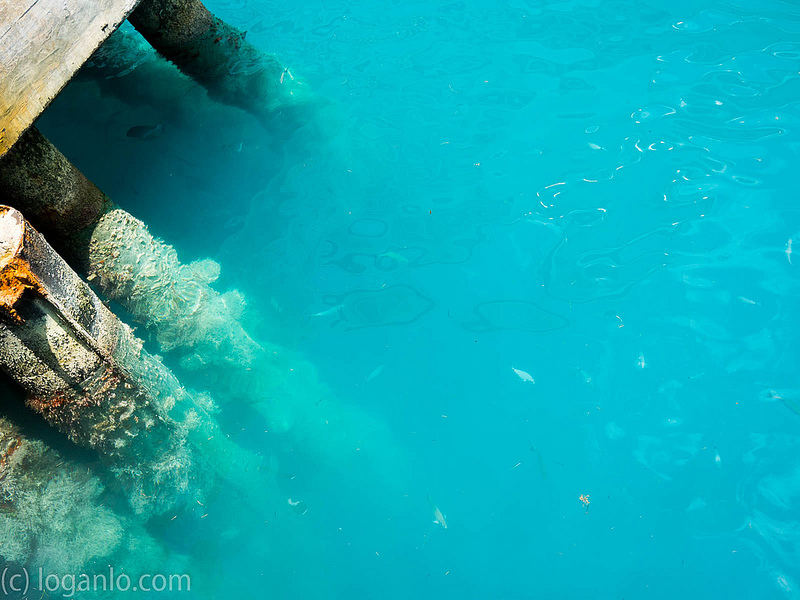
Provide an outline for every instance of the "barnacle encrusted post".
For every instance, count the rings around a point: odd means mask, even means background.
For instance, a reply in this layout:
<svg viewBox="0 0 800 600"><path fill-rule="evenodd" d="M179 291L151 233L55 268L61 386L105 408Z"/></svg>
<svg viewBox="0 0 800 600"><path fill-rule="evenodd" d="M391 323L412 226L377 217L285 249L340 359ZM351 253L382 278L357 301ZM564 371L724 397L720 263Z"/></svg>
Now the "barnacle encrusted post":
<svg viewBox="0 0 800 600"><path fill-rule="evenodd" d="M34 215L33 226L46 232L47 238L58 245L63 254L81 256L81 247L71 252L71 246L75 244L82 246L83 240L76 237L76 233L84 230L109 208L110 200L49 142L35 127L30 127L0 160L0 202L11 203L12 199L19 199L24 205L25 215Z"/></svg>
<svg viewBox="0 0 800 600"><path fill-rule="evenodd" d="M235 366L237 380L244 365L248 365L266 351L249 336L237 319L244 301L236 291L220 295L209 286L218 276L219 266L211 260L185 265L181 263L172 247L153 238L143 223L115 205L79 171L35 128L30 128L0 161L0 197L24 212L33 225L45 234L74 267L111 299L119 301L135 319L153 329L163 350L178 349L187 355L183 362L192 368L200 368L213 362ZM269 413L270 427L277 431L286 429L290 417L280 414L283 409L276 406ZM259 402L265 394L248 394L253 402Z"/></svg>
<svg viewBox="0 0 800 600"><path fill-rule="evenodd" d="M283 434L285 446L308 455L313 460L339 469L347 458L370 455L355 449L387 448L390 437L385 426L353 406L337 402L328 389L318 378L312 364L300 354L252 337L242 321L243 296L235 290L219 294L211 285L219 273L219 265L210 259L183 265L173 247L152 237L145 224L115 205L37 131L32 129L0 160L0 196L24 212L31 221L105 297L120 303L132 318L152 331L161 349L179 355L182 367L208 377L219 403L249 403L264 416L270 434ZM409 468L395 447L377 460L379 472L398 483ZM58 181L28 182L26 178L55 179L50 163L58 165L57 173L68 172L71 184L60 186ZM222 436L209 433L207 437L218 441ZM208 429L210 421L205 417L201 421ZM102 205L99 215L94 207ZM40 195L45 188L50 195Z"/></svg>
<svg viewBox="0 0 800 600"><path fill-rule="evenodd" d="M85 467L63 457L40 441L29 438L7 420L0 417L0 539L0 554L6 561L55 573L73 573L85 571L92 565L103 565L112 560L129 567L155 568L163 567L165 559L164 549L147 533L142 525L115 513L104 505L103 486L98 478Z"/></svg>
<svg viewBox="0 0 800 600"><path fill-rule="evenodd" d="M0 366L27 391L28 404L77 443L95 449L115 476L115 482L127 492L131 507L139 515L161 514L177 506L201 500L211 487L225 483L234 486L243 497L255 502L265 491L264 485L247 470L259 468L261 459L239 447L220 431L214 415L216 406L208 394L193 394L181 386L174 374L157 358L143 350L141 340L104 305L96 295L15 209L0 206L0 329ZM113 234L120 242L125 231L117 230Z"/></svg>
<svg viewBox="0 0 800 600"><path fill-rule="evenodd" d="M212 98L244 109L267 121L294 119L293 109L304 101L305 89L276 58L261 51L245 39L245 33L214 16L200 0L143 0L128 18L134 26L157 51L206 88Z"/></svg>
<svg viewBox="0 0 800 600"><path fill-rule="evenodd" d="M119 321L16 210L0 206L0 325L0 366L27 392L27 403L76 443L96 449L122 485L131 495L134 507L144 513L162 512L198 494L196 479L201 471L197 455L188 444L185 431L169 414L175 400L172 396L149 393L133 375L142 356L141 344L126 325Z"/></svg>
<svg viewBox="0 0 800 600"><path fill-rule="evenodd" d="M103 215L94 227L88 249L88 278L106 297L119 303L133 319L150 330L163 351L179 356L182 367L205 378L215 391L215 399L224 404L248 403L263 416L270 434L282 434L287 446L307 454L315 461L328 461L338 467L360 447L367 449L388 445L389 436L379 423L354 407L336 401L329 389L320 381L313 365L300 354L251 336L242 322L243 297L237 290L220 293L210 286L219 276L220 266L212 260L202 260L187 264L182 263L173 247L153 237L144 223L121 209L114 209Z"/></svg>

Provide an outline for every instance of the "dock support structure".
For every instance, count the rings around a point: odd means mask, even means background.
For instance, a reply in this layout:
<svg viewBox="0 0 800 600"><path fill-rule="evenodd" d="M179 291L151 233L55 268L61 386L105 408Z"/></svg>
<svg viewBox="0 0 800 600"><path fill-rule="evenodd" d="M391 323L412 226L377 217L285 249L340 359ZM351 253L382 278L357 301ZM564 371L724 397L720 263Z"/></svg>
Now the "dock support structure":
<svg viewBox="0 0 800 600"><path fill-rule="evenodd" d="M296 108L305 101L303 87L274 56L264 53L245 39L245 33L214 16L200 0L142 0L128 19L142 35L158 52L207 89L211 97L221 102L240 107L252 113L268 124L297 125Z"/></svg>
<svg viewBox="0 0 800 600"><path fill-rule="evenodd" d="M264 493L263 485L251 474L260 467L261 458L238 447L221 431L212 413L217 410L209 395L189 393L162 362L142 349L142 342L100 300L88 286L23 218L16 209L0 206L0 366L27 392L27 403L75 443L96 450L135 513L145 518L201 501L211 489L226 483L251 502ZM125 230L116 231L124 238Z"/></svg>
<svg viewBox="0 0 800 600"><path fill-rule="evenodd" d="M187 439L187 432L170 415L177 399L162 386L143 387L143 374L161 368L142 349L140 341L95 295L15 209L0 206L0 366L27 392L27 403L76 443L97 450L141 513L161 513L194 498L201 490L195 485L203 466Z"/></svg>
<svg viewBox="0 0 800 600"><path fill-rule="evenodd" d="M69 162L38 132L31 130L0 162L0 194L25 213L35 226L59 243L58 248L67 254L68 259L105 297L120 303L136 321L145 325L153 333L162 350L177 353L185 369L212 374L216 400L227 403L248 402L264 416L270 434L285 434L287 445L303 449L312 459L340 467L351 455L356 440L369 448L371 440L386 441L386 432L356 408L330 401L331 393L318 378L311 362L276 345L258 342L249 335L241 320L242 297L235 291L220 294L210 285L218 275L218 266L213 260L182 264L174 248L153 237L143 223L115 205L77 171L59 168L81 179L53 201L58 210L48 208L50 198L37 195L44 183L25 185L25 177L48 177L47 164ZM38 151L21 150L29 135ZM81 211L80 203L87 202L90 210ZM95 207L105 207L94 219ZM58 185L47 185L47 189L58 189ZM39 153L49 158L40 161Z"/></svg>
<svg viewBox="0 0 800 600"><path fill-rule="evenodd" d="M0 159L0 199L20 209L38 230L43 232L76 269L86 269L85 260L91 225L113 206L111 201L75 167L34 127L30 127L20 138L16 145Z"/></svg>

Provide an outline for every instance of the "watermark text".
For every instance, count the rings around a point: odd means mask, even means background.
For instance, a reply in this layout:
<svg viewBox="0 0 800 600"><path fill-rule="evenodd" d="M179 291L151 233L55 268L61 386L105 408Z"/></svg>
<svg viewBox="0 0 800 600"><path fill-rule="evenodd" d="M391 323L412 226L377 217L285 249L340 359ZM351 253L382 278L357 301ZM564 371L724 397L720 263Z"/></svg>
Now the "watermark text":
<svg viewBox="0 0 800 600"><path fill-rule="evenodd" d="M15 568L6 566L0 574L0 590L4 596L26 595L33 592L46 592L51 595L58 594L65 598L71 598L77 593L103 591L134 592L172 592L191 591L191 577L187 574L144 573L135 578L124 571L116 571L112 565L105 573L90 574L86 573L72 574L64 574L48 573L41 568L32 572L25 568L19 567Z"/></svg>

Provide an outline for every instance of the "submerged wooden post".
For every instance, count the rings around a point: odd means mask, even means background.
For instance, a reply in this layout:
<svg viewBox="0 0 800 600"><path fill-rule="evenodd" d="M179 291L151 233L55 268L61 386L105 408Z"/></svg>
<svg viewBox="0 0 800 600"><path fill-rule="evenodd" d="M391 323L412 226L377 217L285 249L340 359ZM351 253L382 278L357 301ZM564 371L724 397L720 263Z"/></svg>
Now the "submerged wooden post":
<svg viewBox="0 0 800 600"><path fill-rule="evenodd" d="M1 0L0 5L0 158L10 149L93 53L128 16L141 0ZM303 120L299 107L308 103L305 89L275 57L260 50L245 40L245 34L211 14L200 0L142 0L141 5L130 18L132 23L157 50L181 70L206 87L213 98L249 111L270 125L293 128Z"/></svg>
<svg viewBox="0 0 800 600"><path fill-rule="evenodd" d="M202 498L212 487L226 482L251 499L263 494L263 485L246 471L259 466L260 458L240 448L221 432L212 414L215 408L210 396L190 394L160 361L142 349L142 342L113 314L14 208L0 207L0 366L27 392L27 404L76 443L96 450L137 514L144 516L159 514Z"/></svg>
<svg viewBox="0 0 800 600"><path fill-rule="evenodd" d="M40 188L59 189L40 181L36 186L23 185L27 171L45 177L44 163L68 161L65 157L53 158L57 151L39 133L29 132L34 149L16 148L0 162L0 190L44 232L59 242L59 248L68 253L76 267L104 296L119 303L134 320L147 326L163 351L178 353L182 367L205 375L215 391L215 398L221 403L249 403L264 417L269 433L281 434L287 446L320 462L325 461L339 469L353 456L353 447L390 447L389 436L382 426L355 407L337 401L317 376L313 365L302 355L252 337L241 320L244 298L235 291L219 293L211 285L218 275L218 265L211 260L182 264L174 248L150 235L146 225L108 200L77 171L68 171L79 179L70 188L84 193L64 193L54 199L57 211L48 210L48 197L35 197ZM386 472L387 476L399 481L401 464ZM70 227L65 227L58 214L72 215ZM90 203L84 219L79 205L84 201ZM96 218L89 218L100 204L106 207ZM16 181L14 186L4 185L3 181Z"/></svg>
<svg viewBox="0 0 800 600"><path fill-rule="evenodd" d="M27 392L27 403L76 443L95 449L133 499L132 506L142 513L162 513L187 500L193 500L199 489L192 482L201 470L197 455L187 442L186 433L169 414L177 399L167 394L144 389L137 374L147 368L147 357L129 328L119 321L16 210L0 206L0 318L0 366Z"/></svg>
<svg viewBox="0 0 800 600"><path fill-rule="evenodd" d="M75 167L35 127L31 127L19 140L12 150L0 159L0 200L13 205L24 213L36 229L42 231L50 242L54 243L75 268L82 270L86 267L85 263L92 225L96 223L102 215L114 208L113 203Z"/></svg>
<svg viewBox="0 0 800 600"><path fill-rule="evenodd" d="M290 125L299 118L297 108L308 100L303 86L274 56L263 52L245 40L245 33L214 16L200 0L142 0L128 19L153 47L182 71L206 87L211 97L225 103L243 108L270 124Z"/></svg>

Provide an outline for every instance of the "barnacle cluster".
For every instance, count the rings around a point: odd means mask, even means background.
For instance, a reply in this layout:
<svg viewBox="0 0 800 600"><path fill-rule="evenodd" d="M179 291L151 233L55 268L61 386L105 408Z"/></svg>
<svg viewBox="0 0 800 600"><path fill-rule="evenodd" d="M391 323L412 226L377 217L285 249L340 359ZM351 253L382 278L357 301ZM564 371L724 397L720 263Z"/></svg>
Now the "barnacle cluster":
<svg viewBox="0 0 800 600"><path fill-rule="evenodd" d="M202 260L186 265L181 263L174 248L154 238L142 222L123 210L115 209L105 214L94 229L89 250L89 279L105 296L121 302L135 320L151 328L161 348L166 351L180 348L190 363L196 354L206 360L213 356L214 362L226 361L240 365L250 363L260 347L238 323L244 299L236 291L221 295L209 286L219 277L219 265L211 260Z"/></svg>

